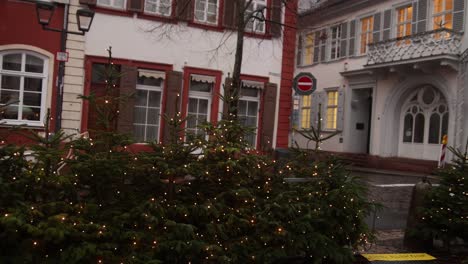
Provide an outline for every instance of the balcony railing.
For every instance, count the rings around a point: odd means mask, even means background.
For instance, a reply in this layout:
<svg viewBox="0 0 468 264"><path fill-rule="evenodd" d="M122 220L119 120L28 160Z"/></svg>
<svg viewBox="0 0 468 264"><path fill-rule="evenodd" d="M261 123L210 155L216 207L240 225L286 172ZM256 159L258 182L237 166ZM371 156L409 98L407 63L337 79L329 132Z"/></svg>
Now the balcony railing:
<svg viewBox="0 0 468 264"><path fill-rule="evenodd" d="M436 30L420 33L399 38L392 39L369 44L367 56L368 56L367 66L370 66L385 63L390 63L408 60L425 58L442 55L447 55L458 56L460 53L462 34L449 29L442 28Z"/></svg>

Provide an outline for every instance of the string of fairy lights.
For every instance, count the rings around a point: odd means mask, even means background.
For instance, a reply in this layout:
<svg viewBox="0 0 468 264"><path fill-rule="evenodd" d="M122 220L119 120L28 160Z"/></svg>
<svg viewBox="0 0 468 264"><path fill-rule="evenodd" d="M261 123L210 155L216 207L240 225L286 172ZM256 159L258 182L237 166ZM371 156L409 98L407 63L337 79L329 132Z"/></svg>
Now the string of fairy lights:
<svg viewBox="0 0 468 264"><path fill-rule="evenodd" d="M163 171L152 163L150 169L151 173L166 177L170 185L175 185L179 196L184 190L193 195L193 201L185 205L170 196L170 191L163 191L160 197L151 197L141 206L145 209L138 215L131 215L129 222L134 222L129 232L142 231L136 235L130 237L127 247L133 250L129 257L135 259L133 253L141 249L150 248L157 251L162 239L168 239L165 234L172 232L174 228L186 225L196 226L197 217L201 216L209 220L202 225L206 229L210 226L240 235L227 239L208 230L192 230L193 239L204 240L208 245L204 247L206 260L219 258L219 249L224 250L225 254L238 245L257 244L264 247L275 246L280 242L280 248L284 250L302 236L313 235L315 231L309 227L295 227L295 221L309 214L319 217L334 210L342 210L347 221L356 220L352 227L356 227L365 212L359 208L362 202L344 192L338 204L332 203L322 206L330 196L332 190L325 178L334 178L335 163L331 162L321 165L316 163L295 165L286 164L284 168L278 171L278 176L272 176L272 168L277 165L277 160L268 160L256 152L246 152L238 148L244 146L245 140L236 133L230 134L234 121L231 113L231 118L207 129L209 140L198 139L188 142L184 136L177 137L177 144L163 146L161 141L156 145L162 149L161 155L167 164L171 164L176 155L188 151L194 158L187 163L173 163L170 171ZM74 231L87 235L96 235L97 239L105 240L118 227L93 221L79 222L90 217L88 211L93 202L86 202L86 194L81 200L68 203L67 211L49 219L41 219L38 214L46 205L39 202L29 208L30 223L56 221L62 225L70 225ZM306 192L301 197L301 189L296 189L282 179L278 186L278 178L287 177L305 168L309 171L307 176L317 180L308 185L303 183L301 187L314 186L315 191ZM124 178L130 177L143 161L137 154L130 154L127 146L113 146L110 150L102 150L109 154L127 153L123 157L131 159L127 170L119 171ZM69 147L78 149L76 155L86 155L88 150L91 158L99 156L97 148L102 143L89 137L73 143ZM185 172L201 165L205 166L200 176L191 181L183 181L190 189L182 188L171 175L178 170ZM237 186L232 189L221 189L219 193L212 194L199 192L193 186L196 181L212 182L217 186ZM78 194L83 187L80 179L97 177L91 169L80 174L61 175L56 171L51 172L55 176L70 176ZM353 230L344 230L343 226L337 226L336 234L330 236L331 240L344 240L348 243L352 241ZM289 205L277 211L265 210L262 206L270 201L276 202L282 201ZM250 231L260 228L270 228L269 237L265 234L258 237L249 237ZM31 248L45 248L48 241L37 239L31 239ZM114 187L115 199L124 199L126 190ZM35 176L34 161L29 161L27 167L28 176ZM358 235L358 243L368 243L368 237L365 232ZM181 112L177 112L176 117L169 120L180 125L183 121ZM104 96L104 105L118 104L113 98ZM105 81L107 86L116 87L115 79L111 78ZM54 181L42 177L43 167L36 181ZM234 197L229 207L225 205L226 196ZM105 263L105 257L98 256L95 263ZM57 252L45 252L44 258L48 258L50 254L64 251L60 247ZM3 218L14 217L10 212L4 212ZM230 226L232 219L238 220L237 227ZM267 222L272 218L284 220L283 222ZM202 149L201 154L192 153L195 148ZM279 195L279 189L292 192ZM98 209L111 205L98 203ZM344 191L347 186L341 185L337 188ZM22 157L21 153L15 151L14 156ZM114 252L119 252L120 247L113 247ZM255 262L256 256L251 254L250 258ZM306 245L305 249L310 249L312 245ZM13 175L12 180L17 181L17 177ZM247 187L253 187L251 190L246 191ZM191 239L185 242L190 245ZM81 143L82 150L78 148Z"/></svg>

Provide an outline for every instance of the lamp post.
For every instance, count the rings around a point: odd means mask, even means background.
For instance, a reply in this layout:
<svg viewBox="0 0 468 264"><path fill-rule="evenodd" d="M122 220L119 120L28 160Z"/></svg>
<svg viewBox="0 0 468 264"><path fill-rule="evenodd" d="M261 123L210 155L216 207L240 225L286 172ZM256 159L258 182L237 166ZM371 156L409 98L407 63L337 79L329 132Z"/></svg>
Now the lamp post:
<svg viewBox="0 0 468 264"><path fill-rule="evenodd" d="M67 34L84 35L90 29L94 16L94 11L87 9L79 9L76 13L78 28L79 31L69 31L68 28L69 4L65 4L64 11L63 29L60 29L49 27L49 24L52 18L56 6L53 3L37 1L36 6L36 10L38 22L44 30L52 31L61 33L61 42L60 51L65 53L66 49ZM62 117L63 88L65 71L65 62L60 60L59 67L56 94L56 104L57 102L55 117L55 132L57 132L61 129Z"/></svg>

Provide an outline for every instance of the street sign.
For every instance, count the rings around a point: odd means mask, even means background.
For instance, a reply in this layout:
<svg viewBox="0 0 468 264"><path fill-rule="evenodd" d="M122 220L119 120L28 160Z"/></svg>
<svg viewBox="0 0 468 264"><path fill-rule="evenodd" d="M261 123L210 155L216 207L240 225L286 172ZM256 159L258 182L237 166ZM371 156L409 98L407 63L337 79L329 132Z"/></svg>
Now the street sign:
<svg viewBox="0 0 468 264"><path fill-rule="evenodd" d="M302 72L304 73L299 73L294 79L293 87L297 94L302 95L309 95L315 91L317 86L317 81L315 77L310 73Z"/></svg>
<svg viewBox="0 0 468 264"><path fill-rule="evenodd" d="M66 62L68 61L68 52L57 52L56 57L57 61L61 61Z"/></svg>

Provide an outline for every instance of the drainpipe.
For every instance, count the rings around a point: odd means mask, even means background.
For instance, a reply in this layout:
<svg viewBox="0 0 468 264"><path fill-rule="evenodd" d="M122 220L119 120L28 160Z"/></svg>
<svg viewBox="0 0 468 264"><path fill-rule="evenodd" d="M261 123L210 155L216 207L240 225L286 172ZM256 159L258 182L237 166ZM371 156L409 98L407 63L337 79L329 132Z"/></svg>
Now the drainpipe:
<svg viewBox="0 0 468 264"><path fill-rule="evenodd" d="M65 62L60 60L59 65L57 81L56 100L55 126L55 131L56 133L61 130L62 126L62 121L63 99L63 88L64 84L65 66ZM64 7L64 11L63 30L61 33L61 39L60 52L66 52L66 46L68 26L69 4L65 2Z"/></svg>

